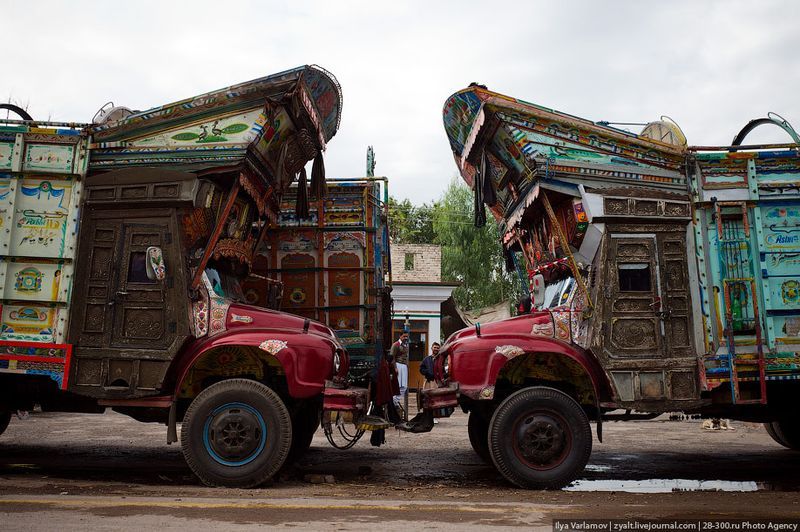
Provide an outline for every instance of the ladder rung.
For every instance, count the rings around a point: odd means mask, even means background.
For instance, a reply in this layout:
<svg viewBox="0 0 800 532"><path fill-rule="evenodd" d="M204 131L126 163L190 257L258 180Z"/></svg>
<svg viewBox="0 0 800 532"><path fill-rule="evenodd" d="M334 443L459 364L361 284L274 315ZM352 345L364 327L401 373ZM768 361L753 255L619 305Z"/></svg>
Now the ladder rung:
<svg viewBox="0 0 800 532"><path fill-rule="evenodd" d="M757 398L755 399L749 399L745 400L739 399L736 402L736 404L765 404L766 402L767 401L760 399L762 398Z"/></svg>

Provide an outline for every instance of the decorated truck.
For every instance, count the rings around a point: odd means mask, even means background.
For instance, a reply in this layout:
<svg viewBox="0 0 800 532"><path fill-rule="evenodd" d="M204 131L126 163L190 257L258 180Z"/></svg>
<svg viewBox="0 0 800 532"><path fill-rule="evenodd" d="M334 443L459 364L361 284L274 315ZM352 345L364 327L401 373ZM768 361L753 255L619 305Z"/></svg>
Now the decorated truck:
<svg viewBox="0 0 800 532"><path fill-rule="evenodd" d="M257 258L266 276L282 283L283 294L279 309L327 324L335 333L348 352L352 377L360 382L373 368L376 357L388 350L391 344L391 295L387 280L390 273L388 228L388 179L380 177L351 178L327 179L327 190L324 198L309 201L309 217L300 219L297 215L297 188L293 187L283 196L277 224L267 235L264 248Z"/></svg>
<svg viewBox="0 0 800 532"><path fill-rule="evenodd" d="M800 138L786 121L774 114L750 122L727 146L689 147L679 127L666 118L646 124L638 134L583 119L497 93L475 84L451 96L444 105L443 120L458 170L475 193L476 223L481 224L485 205L498 222L510 272L519 264L529 277L532 312L512 318L459 331L446 340L439 355L449 372L439 372L440 383L458 387L460 406L469 413L469 437L476 452L516 485L540 488L562 487L582 471L592 450L591 419L601 440L604 421L650 418L671 411L760 422L777 442L792 449L800 448L797 402L800 386ZM748 145L743 142L750 131L760 125L778 126L788 134L787 144Z"/></svg>
<svg viewBox="0 0 800 532"><path fill-rule="evenodd" d="M305 164L313 160L310 195L324 202L323 152L338 128L343 100L336 78L317 66L305 66L141 112L113 106L103 107L91 124L38 123L20 109L21 119L0 122L0 295L2 315L0 334L0 434L14 414L39 405L43 411L102 413L107 407L139 420L166 423L168 443L178 441L177 424L182 422L180 443L187 463L202 481L210 485L254 486L273 476L286 461L306 450L326 408L326 419L345 417L355 424L367 412L368 390L347 386L348 354L332 329L308 318L268 309L269 298L247 302L255 252L269 239L269 227L280 222L282 197L299 174L299 185L306 194Z"/></svg>

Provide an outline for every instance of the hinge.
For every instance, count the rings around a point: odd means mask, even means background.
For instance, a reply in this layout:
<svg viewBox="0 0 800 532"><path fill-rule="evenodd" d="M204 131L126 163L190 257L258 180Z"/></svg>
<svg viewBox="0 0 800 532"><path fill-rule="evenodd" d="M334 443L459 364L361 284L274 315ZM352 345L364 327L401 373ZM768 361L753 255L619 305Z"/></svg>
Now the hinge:
<svg viewBox="0 0 800 532"><path fill-rule="evenodd" d="M174 321L168 323L168 329L170 333L175 333L177 329L177 323Z"/></svg>
<svg viewBox="0 0 800 532"><path fill-rule="evenodd" d="M164 233L164 243L167 244L171 244L172 242L172 236L170 232L166 232L168 233Z"/></svg>
<svg viewBox="0 0 800 532"><path fill-rule="evenodd" d="M172 276L168 276L165 280L165 284L166 288L170 289L173 288L174 284L174 279Z"/></svg>

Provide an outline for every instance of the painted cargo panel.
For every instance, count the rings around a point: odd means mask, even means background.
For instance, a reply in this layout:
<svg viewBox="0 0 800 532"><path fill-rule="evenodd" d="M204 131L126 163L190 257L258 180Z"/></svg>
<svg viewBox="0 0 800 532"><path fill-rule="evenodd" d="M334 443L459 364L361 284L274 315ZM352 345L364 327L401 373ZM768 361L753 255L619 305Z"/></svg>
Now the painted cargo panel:
<svg viewBox="0 0 800 532"><path fill-rule="evenodd" d="M88 137L72 129L14 126L0 126L0 249L0 372L18 374L36 374L49 376L65 390L72 348L66 337L76 244L82 176L86 174Z"/></svg>
<svg viewBox="0 0 800 532"><path fill-rule="evenodd" d="M755 152L697 153L698 179L693 183L698 210L697 220L704 228L708 247L705 251L701 242L697 257L706 258L708 281L701 281L701 293L704 301L710 302L709 312L704 315L708 352L705 362L707 382L711 388L732 380L732 402L766 401L764 381L800 379L800 231L800 201L795 200L800 190L800 161L795 150Z"/></svg>
<svg viewBox="0 0 800 532"><path fill-rule="evenodd" d="M321 201L309 201L309 218L301 219L296 216L296 188L284 195L279 216L279 226L269 234L269 271L283 283L281 310L321 321L333 329L350 354L354 370L369 366L376 352L383 349L389 333L383 334L390 298L383 279L388 270L388 230L384 215L385 203L381 196L383 191L378 181L354 179L350 180L329 180L327 196Z"/></svg>

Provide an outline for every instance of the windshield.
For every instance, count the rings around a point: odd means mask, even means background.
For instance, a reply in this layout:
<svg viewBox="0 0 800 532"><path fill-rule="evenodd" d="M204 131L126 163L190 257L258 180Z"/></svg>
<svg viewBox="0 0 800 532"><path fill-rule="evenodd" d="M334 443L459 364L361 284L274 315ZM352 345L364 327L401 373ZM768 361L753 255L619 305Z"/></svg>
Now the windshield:
<svg viewBox="0 0 800 532"><path fill-rule="evenodd" d="M551 284L546 284L545 291L544 303L541 308L544 309L551 309L566 305L568 304L569 298L576 283L574 277L567 277Z"/></svg>
<svg viewBox="0 0 800 532"><path fill-rule="evenodd" d="M244 302L245 300L239 280L236 276L216 269L208 266L205 271L207 277L210 282L214 292L217 296L229 299L238 302Z"/></svg>

